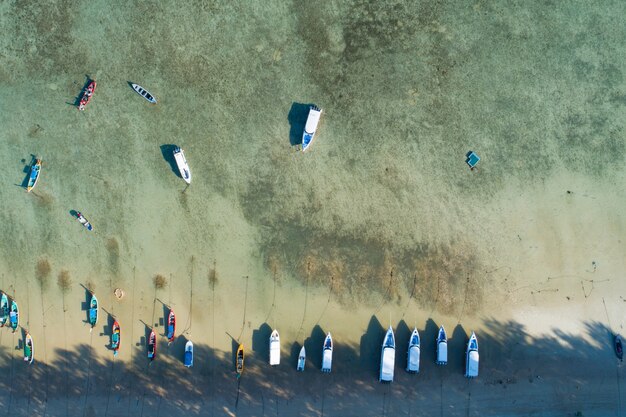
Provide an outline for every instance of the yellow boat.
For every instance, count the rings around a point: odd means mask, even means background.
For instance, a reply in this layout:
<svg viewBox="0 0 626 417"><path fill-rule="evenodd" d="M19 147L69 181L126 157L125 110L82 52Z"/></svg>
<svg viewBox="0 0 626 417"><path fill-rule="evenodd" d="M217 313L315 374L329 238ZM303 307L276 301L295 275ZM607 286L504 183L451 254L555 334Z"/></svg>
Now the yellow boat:
<svg viewBox="0 0 626 417"><path fill-rule="evenodd" d="M240 344L237 351L236 358L236 363L237 377L238 379L241 375L244 369L244 348L243 344Z"/></svg>

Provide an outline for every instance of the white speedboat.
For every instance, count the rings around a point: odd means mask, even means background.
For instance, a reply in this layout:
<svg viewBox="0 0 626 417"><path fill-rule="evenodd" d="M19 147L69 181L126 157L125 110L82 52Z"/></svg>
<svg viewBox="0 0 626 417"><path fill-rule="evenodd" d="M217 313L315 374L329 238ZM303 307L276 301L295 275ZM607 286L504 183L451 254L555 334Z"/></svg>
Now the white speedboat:
<svg viewBox="0 0 626 417"><path fill-rule="evenodd" d="M316 106L310 106L308 117L305 126L303 134L302 145L302 150L303 152L309 147L312 142L314 138L319 121L321 116L322 110Z"/></svg>
<svg viewBox="0 0 626 417"><path fill-rule="evenodd" d="M331 372L332 365L333 343L331 333L329 332L326 337L323 346L322 370L322 372L327 373Z"/></svg>
<svg viewBox="0 0 626 417"><path fill-rule="evenodd" d="M409 340L408 350L407 357L407 366L406 370L410 373L419 373L420 357L420 342L419 333L415 327Z"/></svg>
<svg viewBox="0 0 626 417"><path fill-rule="evenodd" d="M390 326L387 331L383 341L381 355L381 360L379 381L384 382L392 382L394 377L395 353L395 339L392 327Z"/></svg>
<svg viewBox="0 0 626 417"><path fill-rule="evenodd" d="M137 84L133 83L131 83L132 88L140 95L145 98L145 99L151 103L156 104L157 102L156 98L146 90L144 88Z"/></svg>
<svg viewBox="0 0 626 417"><path fill-rule="evenodd" d="M465 376L468 378L474 378L478 376L479 366L479 359L478 346L477 339L473 331L468 342L466 353L466 365Z"/></svg>
<svg viewBox="0 0 626 417"><path fill-rule="evenodd" d="M188 341L187 341L185 346L184 361L184 366L189 368L193 366L193 344L190 340Z"/></svg>
<svg viewBox="0 0 626 417"><path fill-rule="evenodd" d="M173 152L174 157L182 178L189 184L191 183L191 175L189 167L185 157L184 152L180 147L176 147Z"/></svg>
<svg viewBox="0 0 626 417"><path fill-rule="evenodd" d="M269 364L273 366L280 364L280 338L279 334L277 330L273 330L273 331L270 337L269 344Z"/></svg>
<svg viewBox="0 0 626 417"><path fill-rule="evenodd" d="M303 372L305 367L306 357L306 353L305 348L303 345L302 347L299 354L297 366L297 371Z"/></svg>
<svg viewBox="0 0 626 417"><path fill-rule="evenodd" d="M447 365L447 337L443 324L439 330L437 339L436 340L436 346L437 356L436 363L439 365Z"/></svg>

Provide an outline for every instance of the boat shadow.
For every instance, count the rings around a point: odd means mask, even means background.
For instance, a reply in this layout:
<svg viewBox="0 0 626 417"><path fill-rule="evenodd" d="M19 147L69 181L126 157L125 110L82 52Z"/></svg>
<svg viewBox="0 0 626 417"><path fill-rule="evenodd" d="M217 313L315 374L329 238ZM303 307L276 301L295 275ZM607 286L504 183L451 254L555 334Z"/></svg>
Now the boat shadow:
<svg viewBox="0 0 626 417"><path fill-rule="evenodd" d="M92 80L92 79L89 74L85 74L86 80L78 95L75 97L73 102L67 102L68 105L71 105L75 107L78 107L80 103L80 100L89 85Z"/></svg>
<svg viewBox="0 0 626 417"><path fill-rule="evenodd" d="M272 332L272 328L270 327L268 323L263 323L260 327L252 332L252 350L267 363L269 360L269 340Z"/></svg>
<svg viewBox="0 0 626 417"><path fill-rule="evenodd" d="M406 369L407 363L407 357L408 345L409 339L412 331L403 319L398 324L394 331L395 340L396 344L395 367L398 369Z"/></svg>
<svg viewBox="0 0 626 417"><path fill-rule="evenodd" d="M302 137L310 107L314 104L308 104L293 102L287 117L290 128L289 137L291 146L302 145Z"/></svg>
<svg viewBox="0 0 626 417"><path fill-rule="evenodd" d="M381 351L383 339L385 335L385 330L374 314L370 320L365 333L361 336L359 348L360 346L360 367L369 374L370 374L378 379L379 374Z"/></svg>
<svg viewBox="0 0 626 417"><path fill-rule="evenodd" d="M436 363L436 341L438 334L439 327L435 321L430 317L426 322L423 330L418 329L420 336L420 374L424 372L429 372L439 367Z"/></svg>
<svg viewBox="0 0 626 417"><path fill-rule="evenodd" d="M315 369L321 369L322 363L322 355L323 345L326 335L323 329L319 325L315 325L311 332L311 335L304 341L304 345L307 353L307 362L311 363ZM299 350L296 354L296 364L297 361Z"/></svg>
<svg viewBox="0 0 626 417"><path fill-rule="evenodd" d="M177 146L173 144L164 144L160 146L163 159L169 164L171 170L177 177L182 178L178 169L173 153Z"/></svg>
<svg viewBox="0 0 626 417"><path fill-rule="evenodd" d="M447 363L448 372L456 374L465 374L465 354L469 337L462 325L458 324L456 325L452 333L452 337L448 336L448 365Z"/></svg>
<svg viewBox="0 0 626 417"><path fill-rule="evenodd" d="M25 189L27 188L30 177L31 168L34 164L37 159L36 155L32 154L31 155L31 162L28 164L26 164L26 159L21 159L21 163L25 164L22 172L25 176L20 186L21 187Z"/></svg>
<svg viewBox="0 0 626 417"><path fill-rule="evenodd" d="M85 290L85 301L81 303L81 310L85 312L85 318L84 323L89 324L89 315L90 303L92 294L90 290L84 285L81 282L80 286Z"/></svg>

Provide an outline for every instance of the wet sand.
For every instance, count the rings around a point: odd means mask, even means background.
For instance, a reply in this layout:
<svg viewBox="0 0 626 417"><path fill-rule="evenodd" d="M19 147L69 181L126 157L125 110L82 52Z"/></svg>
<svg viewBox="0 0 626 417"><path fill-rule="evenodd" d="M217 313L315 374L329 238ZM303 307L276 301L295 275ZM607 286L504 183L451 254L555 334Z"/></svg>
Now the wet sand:
<svg viewBox="0 0 626 417"><path fill-rule="evenodd" d="M621 415L624 377L612 351L612 334L623 331L626 267L624 103L623 3L548 5L530 2L512 6L355 1L351 4L289 5L278 2L242 5L215 2L109 5L102 2L7 5L2 20L13 34L0 41L0 126L0 237L0 289L20 303L22 328L34 335L35 363L29 367L21 361L22 332L0 331L1 404L8 415L284 415L598 415ZM377 376L383 333L390 324L397 331L396 382L380 386ZM325 109L317 138L306 154L298 149L309 102ZM471 331L477 331L481 356L480 377L470 382L463 378L465 344ZM404 373L406 344L414 325L422 334L422 370L418 376ZM434 336L443 323L451 336L449 365L434 366ZM172 145L184 147L194 177L190 188L177 176L171 156ZM98 89L84 113L71 107L88 74L98 80ZM331 376L319 373L323 336L332 331L336 347ZM41 181L30 195L22 189L32 154L44 159ZM274 327L282 334L282 362L276 369L267 365L269 335ZM86 325L88 288L96 293L104 310L92 334ZM163 335L167 306L177 313L179 338L169 348ZM115 361L108 345L113 317L122 325L122 348ZM237 342L247 346L246 370L238 385L233 369ZM159 334L158 359L148 367L145 340L152 326ZM143 85L160 100L152 107L129 88L129 80ZM185 340L196 344L195 366L188 370L181 365ZM303 342L310 357L304 374L295 373L297 354ZM482 156L477 171L470 171L463 160L470 149ZM78 209L95 225L90 234L71 216ZM166 278L162 289L154 285L157 274ZM126 293L121 301L112 294L117 287Z"/></svg>

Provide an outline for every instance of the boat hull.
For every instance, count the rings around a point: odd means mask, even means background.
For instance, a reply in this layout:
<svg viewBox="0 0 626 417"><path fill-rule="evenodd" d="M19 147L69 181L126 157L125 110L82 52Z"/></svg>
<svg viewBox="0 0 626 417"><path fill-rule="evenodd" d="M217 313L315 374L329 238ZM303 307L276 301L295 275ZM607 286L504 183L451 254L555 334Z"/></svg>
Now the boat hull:
<svg viewBox="0 0 626 417"><path fill-rule="evenodd" d="M189 368L193 366L193 344L191 341L187 341L185 347L184 362L184 366Z"/></svg>
<svg viewBox="0 0 626 417"><path fill-rule="evenodd" d="M244 349L243 344L240 344L237 351L236 358L236 370L238 378L240 377L243 372L244 368Z"/></svg>
<svg viewBox="0 0 626 417"><path fill-rule="evenodd" d="M318 124L321 116L322 110L316 106L310 106L309 112L305 126L302 139L302 152L306 151L312 143L315 136Z"/></svg>
<svg viewBox="0 0 626 417"><path fill-rule="evenodd" d="M330 333L327 334L323 347L322 358L322 372L326 373L330 373L332 369L332 364L333 344L332 337Z"/></svg>
<svg viewBox="0 0 626 417"><path fill-rule="evenodd" d="M131 83L132 88L141 96L149 102L153 104L156 104L157 102L156 98L146 90L144 88L137 84L133 83Z"/></svg>
<svg viewBox="0 0 626 417"><path fill-rule="evenodd" d="M269 363L272 367L280 364L280 337L278 331L274 330L270 336L269 347Z"/></svg>
<svg viewBox="0 0 626 417"><path fill-rule="evenodd" d="M9 308L8 297L3 292L1 297L0 304L0 327L3 327L8 322L9 318Z"/></svg>
<svg viewBox="0 0 626 417"><path fill-rule="evenodd" d="M115 357L118 353L120 348L121 340L121 331L119 323L115 321L112 327L111 344L111 348L114 352Z"/></svg>
<svg viewBox="0 0 626 417"><path fill-rule="evenodd" d="M379 381L382 382L393 382L394 377L395 355L395 339L392 327L390 326L384 338L381 353L381 357Z"/></svg>
<svg viewBox="0 0 626 417"><path fill-rule="evenodd" d="M439 365L446 365L448 360L447 349L447 336L445 330L442 325L439 330L438 336L436 342L436 363Z"/></svg>
<svg viewBox="0 0 626 417"><path fill-rule="evenodd" d="M14 301L12 301L11 306L9 317L10 325L14 333L16 331L19 325L19 309L17 303Z"/></svg>
<svg viewBox="0 0 626 417"><path fill-rule="evenodd" d="M181 148L177 147L173 153L180 175L187 184L191 184L191 174L190 169L185 157L184 152Z"/></svg>
<svg viewBox="0 0 626 417"><path fill-rule="evenodd" d="M34 346L32 338L30 334L26 333L24 345L24 361L30 364L32 364L32 363L34 359Z"/></svg>
<svg viewBox="0 0 626 417"><path fill-rule="evenodd" d="M298 359L297 367L297 371L303 372L305 368L306 358L306 351L304 346L303 346L300 351Z"/></svg>
<svg viewBox="0 0 626 417"><path fill-rule="evenodd" d="M93 293L90 301L89 320L89 321L92 328L97 324L98 316L98 301L95 295Z"/></svg>
<svg viewBox="0 0 626 417"><path fill-rule="evenodd" d="M36 159L35 163L32 166L30 172L30 176L28 182L27 188L27 192L30 192L36 185L40 176L42 163L41 159Z"/></svg>
<svg viewBox="0 0 626 417"><path fill-rule="evenodd" d="M175 315L172 309L169 313L168 316L168 321L167 334L168 342L171 343L174 341L175 337L175 332L176 322Z"/></svg>

